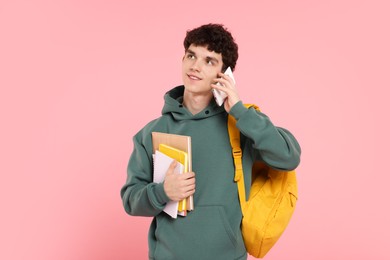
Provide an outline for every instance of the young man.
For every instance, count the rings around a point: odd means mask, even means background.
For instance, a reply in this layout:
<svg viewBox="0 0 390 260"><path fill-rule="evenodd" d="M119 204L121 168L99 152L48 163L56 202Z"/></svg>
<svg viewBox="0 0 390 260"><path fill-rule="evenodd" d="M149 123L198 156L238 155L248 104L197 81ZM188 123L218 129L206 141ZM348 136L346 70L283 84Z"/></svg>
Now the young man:
<svg viewBox="0 0 390 260"><path fill-rule="evenodd" d="M208 260L248 259L241 233L240 226L242 217L238 195L237 185L234 181L234 166L227 128L227 119L229 114L235 117L242 136L243 164L246 183L250 183L252 163L256 160L260 160L275 168L291 170L298 166L300 159L300 146L289 131L274 126L268 117L264 114L245 107L240 99L233 80L222 73L229 66L234 70L238 56L238 48L231 34L222 25L208 24L187 32L184 42L185 53L182 62L182 76L184 85L174 88L166 93L162 116L152 121L134 136L134 149L129 161L127 172L127 180L121 191L124 207L128 214L136 216L154 216L149 233L149 259L185 259ZM192 136L192 167L194 171L178 175L173 173L175 163L172 164L163 183L153 183L152 140L151 135L152 131ZM195 209L186 216L173 219L162 211L169 200L179 201L193 194ZM227 96L223 106L218 106L213 98L212 87L226 92Z"/></svg>

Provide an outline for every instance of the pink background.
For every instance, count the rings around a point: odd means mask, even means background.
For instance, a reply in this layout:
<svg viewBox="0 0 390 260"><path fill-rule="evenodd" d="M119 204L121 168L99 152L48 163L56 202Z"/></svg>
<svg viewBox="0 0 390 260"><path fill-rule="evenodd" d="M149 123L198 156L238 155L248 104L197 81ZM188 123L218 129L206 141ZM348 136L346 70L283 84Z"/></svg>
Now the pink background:
<svg viewBox="0 0 390 260"><path fill-rule="evenodd" d="M2 0L0 4L0 109L1 131L0 159L1 184L0 259L147 259L147 231L151 219L125 215L119 192L125 181L127 161L132 150L132 136L146 123L159 115L163 104L162 96L168 89L181 83L180 69L183 52L182 42L187 30L208 22L223 23L230 29L239 45L240 57L235 75L242 100L259 104L275 123L292 131L299 140L303 150L302 163L298 169L300 203L288 229L266 259L390 259L389 167L389 104L390 70L389 5L387 0L355 1L230 1L159 1L96 1Z"/></svg>

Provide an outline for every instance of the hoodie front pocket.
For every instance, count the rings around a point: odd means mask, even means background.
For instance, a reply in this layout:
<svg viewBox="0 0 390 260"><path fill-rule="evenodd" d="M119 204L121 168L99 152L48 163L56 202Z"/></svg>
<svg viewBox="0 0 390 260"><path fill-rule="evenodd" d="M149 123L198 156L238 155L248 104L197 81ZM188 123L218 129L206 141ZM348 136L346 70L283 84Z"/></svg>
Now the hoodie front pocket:
<svg viewBox="0 0 390 260"><path fill-rule="evenodd" d="M155 233L157 241L157 246L155 252L155 259L234 259L237 254L237 241L233 231L222 206L197 206L194 211L189 212L186 217L180 217L173 219L166 215L162 215L157 218L157 228Z"/></svg>

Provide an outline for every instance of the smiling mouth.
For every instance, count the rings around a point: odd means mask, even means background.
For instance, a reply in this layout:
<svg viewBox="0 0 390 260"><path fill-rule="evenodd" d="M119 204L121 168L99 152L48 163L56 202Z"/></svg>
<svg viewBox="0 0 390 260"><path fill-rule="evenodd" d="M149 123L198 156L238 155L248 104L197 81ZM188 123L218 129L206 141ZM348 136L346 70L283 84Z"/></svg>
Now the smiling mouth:
<svg viewBox="0 0 390 260"><path fill-rule="evenodd" d="M197 77L196 76L187 74L188 77L193 80L201 80L201 78Z"/></svg>

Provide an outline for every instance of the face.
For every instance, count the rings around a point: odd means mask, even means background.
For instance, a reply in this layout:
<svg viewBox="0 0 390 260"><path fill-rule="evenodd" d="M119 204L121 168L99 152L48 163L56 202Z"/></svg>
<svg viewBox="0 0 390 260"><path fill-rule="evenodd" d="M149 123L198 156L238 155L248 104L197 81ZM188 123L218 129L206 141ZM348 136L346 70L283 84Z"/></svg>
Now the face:
<svg viewBox="0 0 390 260"><path fill-rule="evenodd" d="M206 47L200 46L190 45L183 58L182 65L182 71L183 83L185 87L186 91L193 92L193 93L202 94L206 93L211 95L211 85L219 72L221 72L223 64L222 59L222 55L213 51L209 51Z"/></svg>

